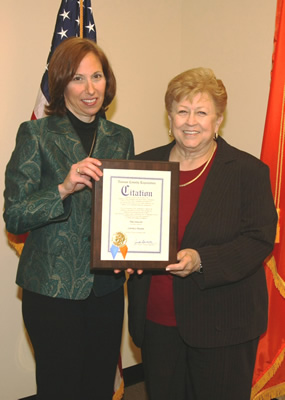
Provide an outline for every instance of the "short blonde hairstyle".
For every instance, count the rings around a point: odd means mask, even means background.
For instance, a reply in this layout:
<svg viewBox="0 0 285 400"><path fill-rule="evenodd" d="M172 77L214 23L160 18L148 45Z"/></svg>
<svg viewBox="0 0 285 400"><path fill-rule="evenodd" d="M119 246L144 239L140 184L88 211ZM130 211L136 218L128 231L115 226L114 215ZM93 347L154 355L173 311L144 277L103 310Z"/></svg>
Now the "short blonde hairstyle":
<svg viewBox="0 0 285 400"><path fill-rule="evenodd" d="M172 106L174 101L178 102L185 98L192 102L193 97L199 93L207 93L212 99L214 103L217 115L218 116L222 116L225 110L227 102L227 93L223 82L217 78L211 69L199 67L199 68L190 69L176 76L169 82L165 97L165 104L167 112L170 114L172 110Z"/></svg>

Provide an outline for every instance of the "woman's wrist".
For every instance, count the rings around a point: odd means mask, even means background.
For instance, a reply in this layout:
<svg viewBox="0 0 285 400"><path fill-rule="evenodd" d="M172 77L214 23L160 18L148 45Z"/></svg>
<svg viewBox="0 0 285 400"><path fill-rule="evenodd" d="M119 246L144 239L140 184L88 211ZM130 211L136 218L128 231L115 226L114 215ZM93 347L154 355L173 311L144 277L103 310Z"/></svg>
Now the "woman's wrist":
<svg viewBox="0 0 285 400"><path fill-rule="evenodd" d="M61 198L61 200L63 200L67 197L68 197L69 194L66 190L63 184L59 184L58 186L58 190Z"/></svg>

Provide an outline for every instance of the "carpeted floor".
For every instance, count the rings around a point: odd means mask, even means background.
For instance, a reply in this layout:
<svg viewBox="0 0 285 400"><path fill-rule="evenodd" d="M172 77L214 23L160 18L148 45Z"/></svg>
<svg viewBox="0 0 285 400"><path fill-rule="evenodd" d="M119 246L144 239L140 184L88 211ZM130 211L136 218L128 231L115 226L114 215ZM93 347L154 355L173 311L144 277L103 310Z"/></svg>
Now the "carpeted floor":
<svg viewBox="0 0 285 400"><path fill-rule="evenodd" d="M148 400L148 398L147 396L144 382L141 382L134 385L129 386L125 388L125 392L122 400ZM285 396L282 396L277 399L272 399L275 400L285 400Z"/></svg>
<svg viewBox="0 0 285 400"><path fill-rule="evenodd" d="M125 387L125 392L123 397L122 400L148 400L148 396L147 396L144 382L139 382L139 383ZM27 397L21 400L35 399L37 397L35 396L30 396L32 397ZM285 400L285 396L282 396L275 400Z"/></svg>
<svg viewBox="0 0 285 400"><path fill-rule="evenodd" d="M125 387L125 392L122 400L148 400L148 398L147 396L144 382L139 382L139 383L129 386Z"/></svg>

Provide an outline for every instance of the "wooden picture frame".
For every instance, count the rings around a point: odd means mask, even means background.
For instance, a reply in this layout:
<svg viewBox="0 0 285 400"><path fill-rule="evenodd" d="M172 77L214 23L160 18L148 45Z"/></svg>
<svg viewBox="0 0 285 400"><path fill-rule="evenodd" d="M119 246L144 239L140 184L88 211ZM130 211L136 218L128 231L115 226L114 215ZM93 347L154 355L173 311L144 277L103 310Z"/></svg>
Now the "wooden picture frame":
<svg viewBox="0 0 285 400"><path fill-rule="evenodd" d="M169 264L177 262L178 207L179 189L179 163L173 162L134 160L110 160L104 159L102 163L103 177L98 181L93 181L92 200L91 246L91 271L101 269L163 269Z"/></svg>

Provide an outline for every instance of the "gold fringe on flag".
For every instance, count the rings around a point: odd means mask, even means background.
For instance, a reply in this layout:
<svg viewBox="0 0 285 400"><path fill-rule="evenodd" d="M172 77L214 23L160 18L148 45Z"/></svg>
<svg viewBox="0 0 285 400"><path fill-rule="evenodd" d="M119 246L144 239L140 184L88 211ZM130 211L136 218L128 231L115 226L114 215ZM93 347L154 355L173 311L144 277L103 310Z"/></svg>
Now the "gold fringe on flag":
<svg viewBox="0 0 285 400"><path fill-rule="evenodd" d="M124 392L124 381L125 380L121 379L120 387L117 389L113 396L112 400L121 400L123 396Z"/></svg>
<svg viewBox="0 0 285 400"><path fill-rule="evenodd" d="M283 383L281 383L273 388L271 387L260 392L257 396L253 397L251 397L251 400L272 400L272 396L274 396L274 398L278 398L278 397L283 395L285 390L285 384Z"/></svg>
<svg viewBox="0 0 285 400"><path fill-rule="evenodd" d="M278 274L277 267L276 263L275 258L272 254L269 258L270 259L265 260L265 264L267 265L270 270L273 276L274 282L276 287L280 293L283 298L285 298L285 283L281 276Z"/></svg>
<svg viewBox="0 0 285 400"><path fill-rule="evenodd" d="M283 348L278 355L270 367L259 380L252 388L251 395L251 400L271 400L272 396L277 397L285 393L285 383L263 390L262 389L273 377L278 369L284 361L285 357L285 348ZM275 258L272 254L265 261L265 265L269 268L272 274L274 281L275 286L278 290L281 296L285 299L285 283L281 276L278 273Z"/></svg>
<svg viewBox="0 0 285 400"><path fill-rule="evenodd" d="M19 235L15 235L11 233L6 231L8 242L11 247L15 250L18 256L20 256L22 252L24 246L25 240L28 234Z"/></svg>
<svg viewBox="0 0 285 400"><path fill-rule="evenodd" d="M271 400L273 396L277 397L284 394L285 383L281 383L273 388L273 387L263 390L262 389L270 380L275 374L278 369L284 360L285 352L284 348L280 353L275 360L273 365L270 368L257 383L253 386L251 393L251 400Z"/></svg>

